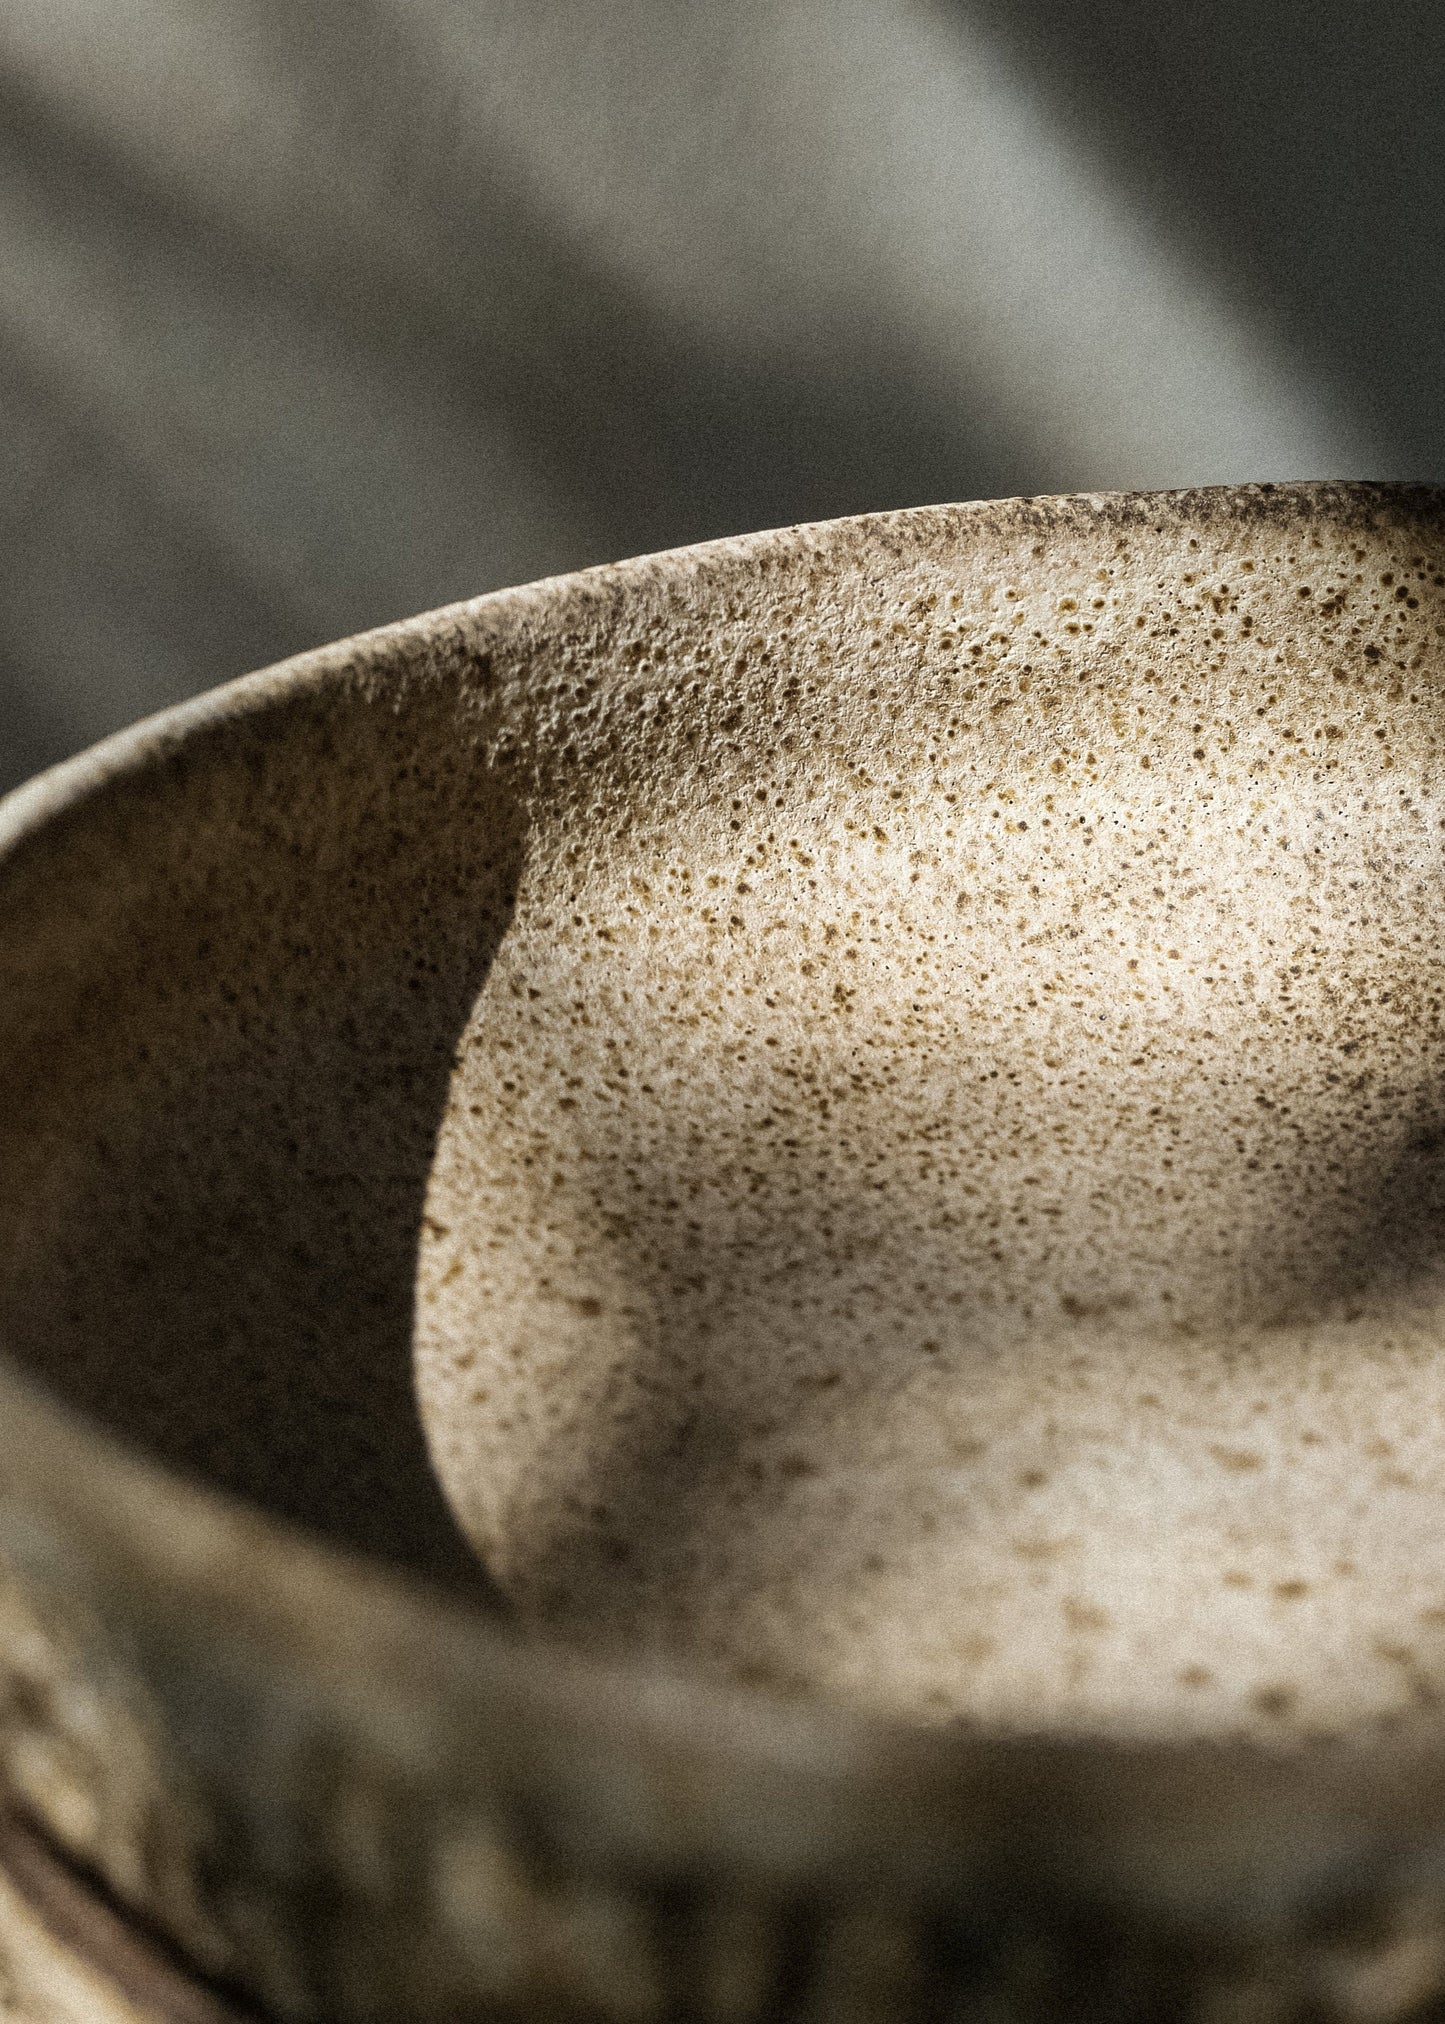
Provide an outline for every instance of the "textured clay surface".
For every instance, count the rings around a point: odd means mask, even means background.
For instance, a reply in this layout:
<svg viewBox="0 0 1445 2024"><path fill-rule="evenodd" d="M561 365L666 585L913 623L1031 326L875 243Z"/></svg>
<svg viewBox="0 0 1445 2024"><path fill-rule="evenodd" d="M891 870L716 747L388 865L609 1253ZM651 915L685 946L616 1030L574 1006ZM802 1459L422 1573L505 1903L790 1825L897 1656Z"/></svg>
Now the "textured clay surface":
<svg viewBox="0 0 1445 2024"><path fill-rule="evenodd" d="M576 1636L682 1648L740 1676L930 1719L1129 1733L1314 1733L1377 1718L1445 1692L1445 1095L1441 1067L1445 550L1438 519L1292 494L916 516L796 544L744 581L676 587L555 642L536 700L565 761L527 855L512 922L466 1029L428 1192L418 1356L424 1414L441 1479L462 1522L522 1615Z"/></svg>
<svg viewBox="0 0 1445 2024"><path fill-rule="evenodd" d="M243 2024L243 2015L174 1965L150 1937L137 1932L47 1850L43 1842L11 1819L0 1817L0 2017L8 2024Z"/></svg>
<svg viewBox="0 0 1445 2024"><path fill-rule="evenodd" d="M1303 1736L1383 1722L1445 1694L1445 1087L1441 1070L1445 520L1438 497L1353 486L943 508L752 538L490 598L265 677L195 731L159 733L10 854L0 895L7 1109L0 1119L0 1335L49 1385L168 1462L342 1541L467 1584L448 1503L520 1623L642 1656L659 1648L744 1680L934 1722L1095 1734Z"/></svg>

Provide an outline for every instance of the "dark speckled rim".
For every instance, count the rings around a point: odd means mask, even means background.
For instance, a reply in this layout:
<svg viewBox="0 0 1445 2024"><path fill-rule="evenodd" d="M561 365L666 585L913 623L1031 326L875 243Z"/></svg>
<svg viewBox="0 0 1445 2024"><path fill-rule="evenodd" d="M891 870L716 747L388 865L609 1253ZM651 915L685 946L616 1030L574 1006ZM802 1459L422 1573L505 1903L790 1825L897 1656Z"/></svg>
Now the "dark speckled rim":
<svg viewBox="0 0 1445 2024"><path fill-rule="evenodd" d="M978 1739L890 1726L719 1687L686 1674L599 1663L520 1638L382 1566L362 1562L143 1462L0 1366L0 1764L13 1805L203 1973L286 2018L410 2020L490 2015L655 2018L1033 2016L1383 2019L1408 2014L1445 1983L1445 1741L1436 1715L1361 1744L1275 1753L1242 1745L1165 1748ZM535 628L577 590L625 598L635 581L729 555L763 569L858 537L905 545L925 518L1042 529L1099 520L1186 530L1213 516L1445 523L1445 495L1402 487L1294 486L937 509L757 536L504 593L296 659L145 723L20 790L0 810L0 879L47 832L198 736L468 628Z"/></svg>

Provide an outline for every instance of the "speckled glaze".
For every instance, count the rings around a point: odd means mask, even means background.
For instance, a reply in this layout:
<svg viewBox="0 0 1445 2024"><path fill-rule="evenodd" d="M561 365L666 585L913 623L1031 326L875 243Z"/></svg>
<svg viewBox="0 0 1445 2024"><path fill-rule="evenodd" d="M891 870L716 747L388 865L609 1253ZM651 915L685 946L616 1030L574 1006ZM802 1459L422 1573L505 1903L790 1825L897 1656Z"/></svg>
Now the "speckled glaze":
<svg viewBox="0 0 1445 2024"><path fill-rule="evenodd" d="M1445 500L1400 488L1305 486L941 508L758 536L508 592L302 658L132 732L13 796L0 819L0 1341L0 1747L11 1808L0 1948L24 2024L116 2017L768 2019L1404 2019L1445 1988L1445 1315L1438 897L1445 868Z"/></svg>

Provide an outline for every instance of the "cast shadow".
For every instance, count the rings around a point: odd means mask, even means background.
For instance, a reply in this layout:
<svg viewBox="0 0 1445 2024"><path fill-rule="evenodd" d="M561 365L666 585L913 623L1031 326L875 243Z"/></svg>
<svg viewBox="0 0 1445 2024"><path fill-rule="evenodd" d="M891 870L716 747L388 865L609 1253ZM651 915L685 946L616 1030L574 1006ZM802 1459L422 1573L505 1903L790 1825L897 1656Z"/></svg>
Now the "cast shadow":
<svg viewBox="0 0 1445 2024"><path fill-rule="evenodd" d="M205 737L48 837L28 918L24 868L0 892L1 1069L13 1099L0 1134L0 1209L7 1234L0 1285L0 1341L47 1388L153 1458L351 1549L382 1557L478 1595L490 1585L452 1521L429 1464L412 1388L414 1276L424 1197L458 1038L511 917L524 840L504 784L458 732L455 695L441 690L406 709L300 702Z"/></svg>

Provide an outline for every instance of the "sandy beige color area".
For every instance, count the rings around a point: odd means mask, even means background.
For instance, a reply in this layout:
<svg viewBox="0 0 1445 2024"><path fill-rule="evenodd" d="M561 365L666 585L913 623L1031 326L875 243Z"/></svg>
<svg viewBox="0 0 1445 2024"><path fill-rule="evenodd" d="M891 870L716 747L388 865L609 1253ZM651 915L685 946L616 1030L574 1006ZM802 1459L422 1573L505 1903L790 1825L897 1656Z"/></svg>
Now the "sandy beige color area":
<svg viewBox="0 0 1445 2024"><path fill-rule="evenodd" d="M575 1636L683 1649L747 1678L931 1719L1136 1733L1309 1732L1364 1721L1445 1693L1445 1163L1440 904L1445 885L1445 542L1433 518L1364 522L1329 499L1289 493L942 511L783 541L743 578L709 566L554 644L525 735L548 748L551 805L530 833L512 921L465 1031L427 1198L418 1349L423 1414L449 1499L521 1616Z"/></svg>
<svg viewBox="0 0 1445 2024"><path fill-rule="evenodd" d="M239 2012L178 1967L154 1937L136 1931L87 1884L64 1867L38 1837L7 1819L0 1822L0 2017L7 2024L239 2024Z"/></svg>
<svg viewBox="0 0 1445 2024"><path fill-rule="evenodd" d="M651 2021L1195 2016L1267 2024L1388 2024L1445 1988L1444 1090L1439 1073L1445 498L1391 487L1308 486L948 507L753 536L486 597L309 655L150 722L30 785L0 807L0 1786L40 1867L0 1846L0 1958L26 2024L153 2000L111 1943L145 1935L191 1997L331 2024L469 2017Z"/></svg>

